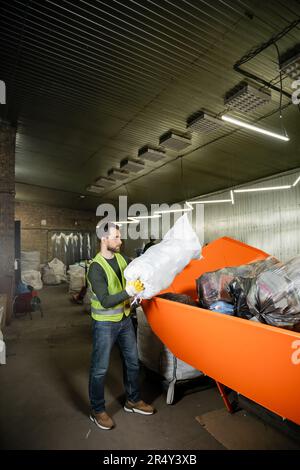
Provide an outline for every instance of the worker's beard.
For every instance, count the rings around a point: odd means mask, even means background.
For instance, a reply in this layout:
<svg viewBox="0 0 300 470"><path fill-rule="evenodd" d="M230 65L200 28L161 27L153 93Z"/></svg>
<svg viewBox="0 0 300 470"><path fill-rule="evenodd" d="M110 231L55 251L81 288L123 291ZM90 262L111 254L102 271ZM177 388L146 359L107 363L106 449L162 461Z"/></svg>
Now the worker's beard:
<svg viewBox="0 0 300 470"><path fill-rule="evenodd" d="M120 247L113 247L107 246L107 250L111 252L112 253L119 253L120 251Z"/></svg>

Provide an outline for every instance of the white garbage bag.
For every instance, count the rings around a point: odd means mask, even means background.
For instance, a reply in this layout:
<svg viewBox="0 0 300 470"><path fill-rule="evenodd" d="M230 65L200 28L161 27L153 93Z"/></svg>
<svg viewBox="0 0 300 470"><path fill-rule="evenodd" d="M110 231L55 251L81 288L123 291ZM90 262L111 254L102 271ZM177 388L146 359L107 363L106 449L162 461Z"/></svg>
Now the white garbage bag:
<svg viewBox="0 0 300 470"><path fill-rule="evenodd" d="M32 271L40 271L40 252L34 251L31 252L27 251L21 251L21 272Z"/></svg>
<svg viewBox="0 0 300 470"><path fill-rule="evenodd" d="M187 215L185 214L179 218L171 229L166 234L161 242L151 247L142 255L132 261L124 271L124 275L127 281L133 281L140 279L146 288L138 296L143 299L149 299L171 285L175 276L180 273L189 262L193 259L199 259L201 255L201 245L197 236L190 224Z"/></svg>
<svg viewBox="0 0 300 470"><path fill-rule="evenodd" d="M21 272L21 279L23 283L30 286L35 290L39 290L43 288L43 285L41 277L41 273L39 271L31 270L27 270L29 271Z"/></svg>
<svg viewBox="0 0 300 470"><path fill-rule="evenodd" d="M79 264L74 264L76 265L70 265L69 268L68 272L69 284L69 291L70 293L75 292L80 292L81 288L85 286L85 267Z"/></svg>
<svg viewBox="0 0 300 470"><path fill-rule="evenodd" d="M55 258L47 264L49 265L49 266L53 271L56 276L58 282L66 281L66 267L64 263L57 258Z"/></svg>

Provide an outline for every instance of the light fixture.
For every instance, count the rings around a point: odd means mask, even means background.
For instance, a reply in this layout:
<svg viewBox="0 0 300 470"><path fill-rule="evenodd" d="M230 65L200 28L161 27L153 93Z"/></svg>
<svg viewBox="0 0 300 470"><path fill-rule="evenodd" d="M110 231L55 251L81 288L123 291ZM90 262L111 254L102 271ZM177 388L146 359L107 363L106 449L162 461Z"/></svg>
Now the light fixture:
<svg viewBox="0 0 300 470"><path fill-rule="evenodd" d="M143 160L147 160L153 162L158 162L162 160L166 157L166 154L164 150L161 150L153 148L149 146L145 146L138 150L138 156Z"/></svg>
<svg viewBox="0 0 300 470"><path fill-rule="evenodd" d="M300 44L297 44L296 46L290 49L283 54L280 59L280 70L283 72L292 79L295 80L299 78L300 78Z"/></svg>
<svg viewBox="0 0 300 470"><path fill-rule="evenodd" d="M240 189L234 190L234 193L242 193L249 192L266 191L277 190L290 189L291 187L291 185L284 185L282 186L264 187L256 188Z"/></svg>
<svg viewBox="0 0 300 470"><path fill-rule="evenodd" d="M116 182L113 179L105 177L100 177L96 180L95 184L101 186L105 187L113 185Z"/></svg>
<svg viewBox="0 0 300 470"><path fill-rule="evenodd" d="M224 99L224 105L231 106L243 112L250 112L257 108L270 102L271 98L271 92L268 90L261 90L245 81L243 81L227 92Z"/></svg>
<svg viewBox="0 0 300 470"><path fill-rule="evenodd" d="M300 175L295 181L292 186L295 187L298 183L300 180Z"/></svg>
<svg viewBox="0 0 300 470"><path fill-rule="evenodd" d="M187 119L187 129L193 132L200 133L209 133L217 130L225 124L221 120L214 117L204 111L200 111Z"/></svg>
<svg viewBox="0 0 300 470"><path fill-rule="evenodd" d="M113 169L108 170L108 177L109 177L115 180L120 181L128 179L130 175L127 173L115 168L111 168Z"/></svg>
<svg viewBox="0 0 300 470"><path fill-rule="evenodd" d="M182 150L191 145L191 139L190 137L178 134L172 131L169 131L160 136L159 143L165 147L166 147L173 150L178 151Z"/></svg>
<svg viewBox="0 0 300 470"><path fill-rule="evenodd" d="M217 200L218 199L214 200L206 200L190 201L186 201L186 203L188 206L189 207L194 204L210 204L221 203L225 203L229 202L232 203L232 199L221 199Z"/></svg>
<svg viewBox="0 0 300 470"><path fill-rule="evenodd" d="M139 161L130 159L125 158L127 159L123 159L120 163L120 169L124 169L128 171L133 173L137 173L145 169L145 165L143 161Z"/></svg>
<svg viewBox="0 0 300 470"><path fill-rule="evenodd" d="M126 224L130 224L137 223L135 224L141 223L137 220L128 220L124 221L114 221L111 223L118 225L122 226L122 225Z"/></svg>
<svg viewBox="0 0 300 470"><path fill-rule="evenodd" d="M156 215L145 216L141 216L127 217L131 220L136 220L151 219L158 218L162 217L158 214Z"/></svg>
<svg viewBox="0 0 300 470"><path fill-rule="evenodd" d="M234 195L232 190L230 190L230 193L232 205L234 205Z"/></svg>
<svg viewBox="0 0 300 470"><path fill-rule="evenodd" d="M155 211L154 214L160 214L171 213L184 212L188 212L194 209L191 207L190 207L186 209L174 209Z"/></svg>
<svg viewBox="0 0 300 470"><path fill-rule="evenodd" d="M274 133L262 128L253 125L227 115L222 115L222 120L253 131L279 139L279 140L288 141L290 140L289 137Z"/></svg>

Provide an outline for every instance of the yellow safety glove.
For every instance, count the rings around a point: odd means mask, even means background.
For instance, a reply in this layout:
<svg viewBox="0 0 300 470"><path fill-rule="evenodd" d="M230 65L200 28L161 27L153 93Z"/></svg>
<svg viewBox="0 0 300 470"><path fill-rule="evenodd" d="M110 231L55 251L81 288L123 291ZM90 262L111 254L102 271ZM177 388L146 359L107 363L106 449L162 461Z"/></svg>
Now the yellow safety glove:
<svg viewBox="0 0 300 470"><path fill-rule="evenodd" d="M144 286L142 282L140 280L136 280L134 281L128 281L126 286L126 290L129 294L131 296L141 292L144 290Z"/></svg>
<svg viewBox="0 0 300 470"><path fill-rule="evenodd" d="M134 286L137 291L140 292L144 290L144 285L139 279L135 281L134 282Z"/></svg>

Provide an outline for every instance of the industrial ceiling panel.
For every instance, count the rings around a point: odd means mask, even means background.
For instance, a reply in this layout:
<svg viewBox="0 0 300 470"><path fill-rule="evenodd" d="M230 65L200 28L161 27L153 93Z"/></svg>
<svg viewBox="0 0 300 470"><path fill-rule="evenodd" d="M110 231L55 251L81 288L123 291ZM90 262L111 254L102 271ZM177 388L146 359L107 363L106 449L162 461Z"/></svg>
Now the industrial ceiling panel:
<svg viewBox="0 0 300 470"><path fill-rule="evenodd" d="M7 105L1 105L0 116L18 125L16 157L17 181L25 183L17 189L18 198L41 199L45 202L62 201L55 196L60 191L70 191L70 198L64 197L65 204L73 207L82 191L86 196L83 207L94 209L98 200L114 200L127 189L133 201L173 201L182 199L179 166L182 157L190 197L295 167L299 164L299 110L291 104L292 80L284 74L280 77L278 56L299 42L300 5L296 0L242 1L166 0L159 2L152 0L84 0L77 2L69 0L26 1L22 0L2 0L1 5L0 27L1 49L0 53L1 71L0 80L4 80L7 88ZM219 117L223 113L233 112L236 117L281 132L283 123L290 137L290 143L279 143L226 125L210 134L192 133L192 145L180 153L167 150L165 163L147 164L139 176L133 175L126 182L126 188L119 184L99 199L84 190L98 177L106 176L109 169L118 166L123 157L136 158L140 148L146 145L158 145L160 136L171 129L185 132L187 119L202 108ZM269 103L248 113L244 113L224 104L224 95L243 80L250 80L263 90L272 90L272 97ZM277 46L262 47L272 37L278 35ZM155 195L146 188L155 186ZM283 119L278 118L281 103Z"/></svg>

